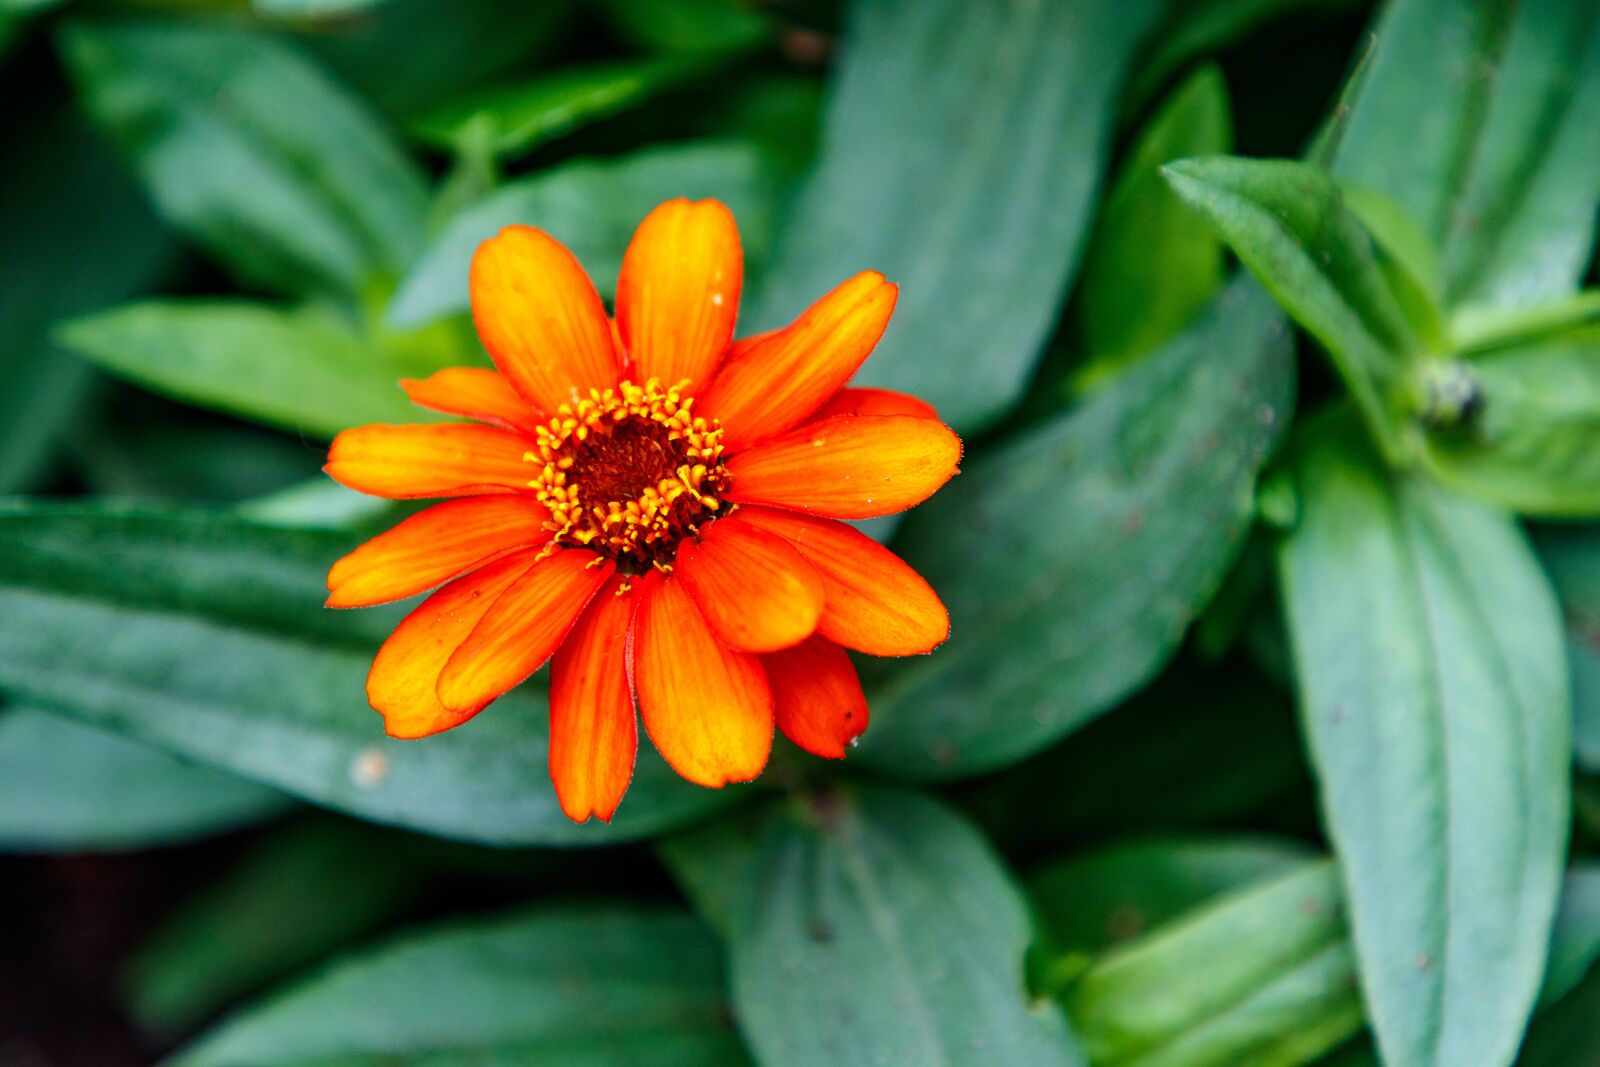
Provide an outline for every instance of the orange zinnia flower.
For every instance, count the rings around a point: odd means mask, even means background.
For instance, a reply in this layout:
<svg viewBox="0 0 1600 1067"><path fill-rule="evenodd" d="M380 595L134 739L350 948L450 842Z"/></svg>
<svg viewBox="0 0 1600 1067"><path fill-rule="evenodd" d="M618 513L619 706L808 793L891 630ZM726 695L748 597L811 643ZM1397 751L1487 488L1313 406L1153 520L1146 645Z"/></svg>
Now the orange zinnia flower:
<svg viewBox="0 0 1600 1067"><path fill-rule="evenodd" d="M402 385L415 403L477 423L366 426L346 431L332 445L326 472L349 488L388 498L456 497L418 513L339 560L329 573L330 607L367 606L406 597L453 578L406 618L378 652L367 682L367 695L393 737L417 738L460 725L550 659L550 769L562 808L572 819L611 818L631 778L637 746L635 699L653 743L680 776L710 788L757 777L767 761L775 725L808 752L837 759L868 724L867 704L845 647L876 655L927 653L948 635L947 612L928 584L895 555L840 521L897 513L927 498L955 473L961 443L921 400L885 390L843 388L882 336L898 291L877 272L860 273L825 296L787 328L732 342L742 280L742 251L734 219L720 202L678 200L659 205L640 225L623 259L614 324L576 258L543 231L514 225L479 246L469 273L474 321L498 371L457 367Z"/></svg>

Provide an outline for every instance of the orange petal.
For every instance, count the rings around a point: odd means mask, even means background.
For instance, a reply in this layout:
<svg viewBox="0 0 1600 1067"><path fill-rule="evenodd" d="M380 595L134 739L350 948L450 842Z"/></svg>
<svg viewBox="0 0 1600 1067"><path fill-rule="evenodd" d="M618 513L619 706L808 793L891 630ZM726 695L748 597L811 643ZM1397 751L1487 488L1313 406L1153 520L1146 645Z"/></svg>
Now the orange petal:
<svg viewBox="0 0 1600 1067"><path fill-rule="evenodd" d="M773 730L772 696L758 657L727 648L714 634L681 581L651 573L639 589L640 600L634 626L634 675L640 709L648 734L669 765L688 781L713 788L758 777L770 753Z"/></svg>
<svg viewBox="0 0 1600 1067"><path fill-rule="evenodd" d="M626 591L626 578L613 578L595 597L553 657L551 671L549 769L563 813L579 823L594 815L609 823L630 782L635 763L637 736L634 705L626 668L626 643L635 597Z"/></svg>
<svg viewBox="0 0 1600 1067"><path fill-rule="evenodd" d="M713 199L694 202L680 198L660 204L640 223L625 254L616 296L617 325L629 359L629 377L638 383L654 377L669 387L686 378L692 384L709 382L732 337L742 285L742 250L737 228L729 209Z"/></svg>
<svg viewBox="0 0 1600 1067"><path fill-rule="evenodd" d="M932 419L938 419L937 413L932 405L912 395L880 388L853 387L841 389L815 413L814 418L819 419L842 415L867 415L871 416L906 415Z"/></svg>
<svg viewBox="0 0 1600 1067"><path fill-rule="evenodd" d="M519 493L461 498L432 506L370 540L335 563L328 574L329 597L325 606L339 608L370 606L414 595L462 572L519 548L543 544L551 535L544 525L550 518L548 510L531 497Z"/></svg>
<svg viewBox="0 0 1600 1067"><path fill-rule="evenodd" d="M875 270L852 277L816 303L787 328L734 346L706 396L702 398L696 413L717 418L724 429L724 445L734 451L762 438L786 431L813 413L852 377L879 341L893 312L898 289Z"/></svg>
<svg viewBox="0 0 1600 1067"><path fill-rule="evenodd" d="M856 671L844 649L825 638L814 636L795 647L762 657L773 694L776 725L792 742L812 754L826 758L842 758L849 743L864 731L868 724L868 706Z"/></svg>
<svg viewBox="0 0 1600 1067"><path fill-rule="evenodd" d="M449 708L481 706L521 683L551 657L594 594L614 572L615 564L587 550L557 550L536 564L501 595L448 660L438 678L437 692L441 703Z"/></svg>
<svg viewBox="0 0 1600 1067"><path fill-rule="evenodd" d="M837 518L868 518L901 511L926 499L956 473L962 446L954 433L937 420L900 416L841 416L808 423L733 456L726 465L733 482L723 495L730 501L769 504Z"/></svg>
<svg viewBox="0 0 1600 1067"><path fill-rule="evenodd" d="M384 716L387 734L399 738L420 738L461 724L487 705L488 699L473 707L449 709L438 700L435 687L444 665L502 593L533 565L534 551L507 556L444 586L405 618L378 651L368 676L366 688L370 705Z"/></svg>
<svg viewBox="0 0 1600 1067"><path fill-rule="evenodd" d="M821 577L803 556L780 537L743 522L736 515L704 525L698 541L685 539L676 559L675 575L683 581L710 626L725 643L741 651L768 652L796 645L815 630L825 602Z"/></svg>
<svg viewBox="0 0 1600 1067"><path fill-rule="evenodd" d="M494 493L526 489L536 470L523 458L534 444L523 436L495 427L467 424L432 424L394 425L374 424L343 431L333 440L325 470L335 480L352 489L375 496L398 499Z"/></svg>
<svg viewBox="0 0 1600 1067"><path fill-rule="evenodd" d="M604 388L616 384L619 366L603 304L590 279L570 252L547 233L527 226L509 226L480 245L472 260L469 279L473 318L480 336L496 366L534 407L547 414L588 394L589 388Z"/></svg>
<svg viewBox="0 0 1600 1067"><path fill-rule="evenodd" d="M469 367L454 367L439 371L424 380L404 379L400 384L413 403L429 409L499 426L533 435L543 420L502 374L488 369Z"/></svg>
<svg viewBox="0 0 1600 1067"><path fill-rule="evenodd" d="M742 507L737 517L785 538L810 561L824 582L825 604L817 633L848 647L873 655L896 656L927 653L947 638L949 630L948 613L936 593L920 575L897 556L862 533L839 522L760 507Z"/></svg>

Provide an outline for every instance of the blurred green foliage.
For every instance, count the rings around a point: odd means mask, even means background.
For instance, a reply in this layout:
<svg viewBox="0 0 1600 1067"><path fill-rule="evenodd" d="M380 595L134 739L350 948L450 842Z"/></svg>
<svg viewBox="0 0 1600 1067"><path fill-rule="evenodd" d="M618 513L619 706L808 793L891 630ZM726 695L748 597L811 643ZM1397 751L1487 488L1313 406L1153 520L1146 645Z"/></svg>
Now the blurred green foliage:
<svg viewBox="0 0 1600 1067"><path fill-rule="evenodd" d="M128 1016L182 1066L1002 1063L1107 1067L1573 1067L1600 1055L1600 300L1593 255L1600 196L1600 7L1591 0L548 0L0 0L0 88L7 96L0 201L0 767L0 850L30 854L143 851L233 832L206 880L172 902L115 976ZM406 509L357 499L317 476L325 441L352 424L418 419L395 380L486 360L469 324L465 269L478 242L511 222L543 226L575 251L608 299L633 226L663 198L717 196L740 220L749 277L741 333L785 322L847 275L878 268L903 287L895 322L860 380L924 395L966 438L963 476L904 521L873 526L941 592L955 624L948 644L911 662L863 664L874 723L842 765L777 753L760 783L712 793L681 782L647 745L615 824L573 826L554 802L541 677L465 728L417 743L385 739L361 682L398 609L323 610L326 566Z"/></svg>

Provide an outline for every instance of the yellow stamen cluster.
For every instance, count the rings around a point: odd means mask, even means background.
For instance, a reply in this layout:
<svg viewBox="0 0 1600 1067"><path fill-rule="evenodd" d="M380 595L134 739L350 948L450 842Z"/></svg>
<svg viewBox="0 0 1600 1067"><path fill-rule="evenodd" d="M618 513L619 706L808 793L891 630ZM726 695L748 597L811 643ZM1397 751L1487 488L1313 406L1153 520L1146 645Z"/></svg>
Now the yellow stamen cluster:
<svg viewBox="0 0 1600 1067"><path fill-rule="evenodd" d="M640 574L652 566L668 571L679 540L692 534L724 505L718 497L730 481L722 462L722 432L716 422L692 414L693 398L683 396L684 382L666 389L653 377L641 386L625 380L614 389L592 390L587 398L561 406L549 423L538 428L538 448L524 457L539 466L539 474L529 483L551 514L552 546L585 547L615 559L623 572Z"/></svg>

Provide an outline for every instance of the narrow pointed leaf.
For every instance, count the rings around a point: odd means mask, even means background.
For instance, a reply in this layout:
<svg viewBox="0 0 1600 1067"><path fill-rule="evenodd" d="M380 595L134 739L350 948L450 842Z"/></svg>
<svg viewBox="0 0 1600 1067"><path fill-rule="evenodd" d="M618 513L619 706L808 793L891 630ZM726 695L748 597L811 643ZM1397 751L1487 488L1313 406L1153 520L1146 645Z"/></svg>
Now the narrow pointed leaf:
<svg viewBox="0 0 1600 1067"><path fill-rule="evenodd" d="M411 130L426 143L447 149L481 141L498 157L516 157L590 122L609 117L680 85L707 69L708 63L668 58L597 64L552 72L530 81L477 91L433 108L412 122Z"/></svg>
<svg viewBox="0 0 1600 1067"><path fill-rule="evenodd" d="M1399 454L1400 446L1394 423L1403 395L1406 358L1419 348L1419 339L1383 273L1373 242L1344 201L1334 180L1314 165L1291 161L1215 157L1171 163L1163 170L1178 195L1209 219L1226 242L1291 316L1327 350L1345 383L1389 454Z"/></svg>
<svg viewBox="0 0 1600 1067"><path fill-rule="evenodd" d="M1362 1014L1353 954L1346 938L1337 871L1329 861L1310 862L1218 898L1142 938L1105 954L1071 989L1064 999L1095 1063L1107 1067L1227 1067L1245 1062L1263 1067L1293 1067L1337 1046L1360 1029Z"/></svg>
<svg viewBox="0 0 1600 1067"><path fill-rule="evenodd" d="M1223 278L1223 246L1209 225L1181 202L1159 173L1161 165L1181 158L1228 152L1231 147L1231 125L1227 92L1220 69L1208 64L1172 91L1142 132L1105 197L1085 256L1077 299L1081 364L1073 374L1080 387L1099 383L1180 332L1220 288Z"/></svg>
<svg viewBox="0 0 1600 1067"><path fill-rule="evenodd" d="M324 440L349 427L372 422L421 422L432 417L409 402L398 382L410 369L376 342L360 336L350 325L319 309L284 310L250 300L153 301L130 305L64 324L57 334L62 344L111 372L176 399L230 413Z"/></svg>
<svg viewBox="0 0 1600 1067"><path fill-rule="evenodd" d="M1389 476L1347 419L1323 422L1297 452L1300 522L1282 544L1278 563L1293 643L1304 728L1321 785L1325 817L1343 869L1368 1012L1387 1059L1399 1064L1503 1067L1515 1053L1540 983L1566 845L1570 792L1571 712L1558 605L1525 537L1510 518L1424 482Z"/></svg>

